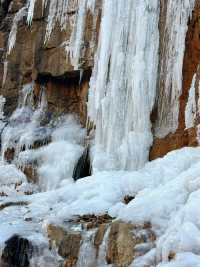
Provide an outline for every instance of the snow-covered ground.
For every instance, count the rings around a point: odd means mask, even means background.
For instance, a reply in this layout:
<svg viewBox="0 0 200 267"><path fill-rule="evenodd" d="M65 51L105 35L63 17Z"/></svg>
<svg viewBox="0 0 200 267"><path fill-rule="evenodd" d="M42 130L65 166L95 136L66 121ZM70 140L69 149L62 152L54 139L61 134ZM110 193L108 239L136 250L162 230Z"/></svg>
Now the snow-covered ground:
<svg viewBox="0 0 200 267"><path fill-rule="evenodd" d="M170 153L165 157L146 164L144 168L138 171L132 172L119 171L113 172L99 172L90 177L79 180L75 183L66 179L62 180L60 188L50 190L43 192L36 192L32 195L16 194L11 194L7 197L1 197L1 204L9 202L26 202L30 204L18 207L14 206L8 207L0 211L1 218L0 225L0 245L14 233L18 233L38 242L38 236L42 237L42 233L45 227L48 222L53 222L57 224L61 224L76 215L93 214L104 214L105 212L114 217L136 224L147 222L151 222L153 229L157 236L156 247L143 258L137 258L134 263L134 266L145 266L144 262L150 262L156 258L158 263L161 262L159 266L175 266L182 267L186 266L191 267L200 266L200 221L199 215L200 211L200 148L186 148ZM16 183L16 179L23 182L24 176L12 166L2 165L0 169L0 176L5 178L1 180L1 187L3 188L2 180L12 183L5 175L6 172ZM123 199L125 195L136 196L128 205L123 204ZM177 255L174 261L167 263L170 252ZM26 219L31 217L31 222ZM52 176L46 179L52 180Z"/></svg>

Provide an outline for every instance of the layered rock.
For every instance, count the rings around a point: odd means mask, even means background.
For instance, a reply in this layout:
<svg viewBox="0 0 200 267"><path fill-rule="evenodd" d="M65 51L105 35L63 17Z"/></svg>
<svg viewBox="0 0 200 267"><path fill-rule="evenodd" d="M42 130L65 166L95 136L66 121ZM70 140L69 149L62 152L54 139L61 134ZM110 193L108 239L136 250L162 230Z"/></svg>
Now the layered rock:
<svg viewBox="0 0 200 267"><path fill-rule="evenodd" d="M0 32L1 60L1 79L3 83L1 87L1 92L6 98L5 114L10 114L16 107L17 103L18 93L24 83L34 81L38 81L37 85L43 84L43 79L47 78L45 82L47 87L48 97L50 105L50 109L62 112L74 112L81 116L81 121L85 121L86 116L85 105L89 79L91 74L91 68L93 65L94 53L98 34L99 20L98 13L95 26L92 13L88 10L85 19L85 28L82 42L78 69L74 71L73 61L67 52L65 44L70 41L73 29L73 22L76 18L77 10L77 4L73 4L73 0L71 5L75 6L75 10L68 10L68 22L65 29L61 29L60 25L56 23L49 38L45 39L47 28L48 7L42 14L42 1L36 1L32 22L33 23L29 26L26 20L26 15L22 16L16 24L16 40L10 50L12 38L8 35L12 32L16 16L25 5L25 1L14 0L6 7L2 4L1 10L2 14L2 20ZM25 14L28 14L25 7Z"/></svg>

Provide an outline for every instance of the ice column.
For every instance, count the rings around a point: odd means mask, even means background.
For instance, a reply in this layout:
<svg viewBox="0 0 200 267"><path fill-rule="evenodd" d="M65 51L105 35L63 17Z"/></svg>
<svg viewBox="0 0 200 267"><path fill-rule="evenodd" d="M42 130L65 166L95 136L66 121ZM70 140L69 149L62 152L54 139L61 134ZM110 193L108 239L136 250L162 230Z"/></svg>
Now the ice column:
<svg viewBox="0 0 200 267"><path fill-rule="evenodd" d="M90 85L89 100L88 107L90 120L95 121L96 129L94 156L93 167L94 171L104 169L137 169L143 166L148 159L149 149L152 143L151 125L150 116L154 102L156 89L159 37L158 25L159 17L159 0L153 0L141 1L135 0L103 0L103 10L99 40L98 50L96 56L95 65Z"/></svg>

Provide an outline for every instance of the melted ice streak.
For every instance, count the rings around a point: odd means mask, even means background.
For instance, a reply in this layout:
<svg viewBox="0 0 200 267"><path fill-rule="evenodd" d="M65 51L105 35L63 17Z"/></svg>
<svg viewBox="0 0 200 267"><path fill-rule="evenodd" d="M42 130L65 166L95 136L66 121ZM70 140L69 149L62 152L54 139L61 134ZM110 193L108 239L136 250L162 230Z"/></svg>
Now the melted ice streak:
<svg viewBox="0 0 200 267"><path fill-rule="evenodd" d="M185 48L185 40L188 27L187 23L195 4L195 0L169 0L166 5L167 5L166 22L164 30L163 43L164 47L162 53L162 57L160 63L160 78L159 83L158 112L158 119L156 125L155 135L160 138L164 137L171 132L175 132L178 126L179 106L179 97L182 91L182 72L183 60Z"/></svg>
<svg viewBox="0 0 200 267"><path fill-rule="evenodd" d="M159 33L158 29L159 11L159 1L139 1L133 0L125 1L105 0L103 3L103 13L100 32L99 43L93 74L90 84L89 101L89 119L95 122L96 127L95 148L93 165L94 171L104 169L137 169L143 166L148 159L149 149L152 143L150 115L154 103L156 88L156 83L158 59L158 47Z"/></svg>

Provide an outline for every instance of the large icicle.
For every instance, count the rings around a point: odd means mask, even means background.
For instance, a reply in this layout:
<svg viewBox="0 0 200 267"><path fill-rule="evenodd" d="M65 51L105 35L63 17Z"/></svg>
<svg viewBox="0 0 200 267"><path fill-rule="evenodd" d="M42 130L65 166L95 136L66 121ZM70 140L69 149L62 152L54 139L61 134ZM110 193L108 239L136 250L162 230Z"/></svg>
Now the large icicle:
<svg viewBox="0 0 200 267"><path fill-rule="evenodd" d="M194 7L196 0L170 0L165 3L167 9L166 14L166 21L164 31L161 42L161 50L160 73L160 77L158 85L159 92L158 103L158 118L156 126L156 136L161 138L166 136L169 132L175 132L178 126L179 104L179 97L181 93L182 89L182 72L183 60L185 48L185 40L188 27L187 25L189 17Z"/></svg>
<svg viewBox="0 0 200 267"><path fill-rule="evenodd" d="M22 19L23 17L27 15L27 11L26 7L24 7L20 9L16 14L14 18L11 30L9 35L8 44L8 54L10 54L10 52L11 52L15 45L16 39L17 34L18 24Z"/></svg>
<svg viewBox="0 0 200 267"><path fill-rule="evenodd" d="M152 143L150 115L154 102L156 87L158 56L158 47L159 33L158 29L159 11L159 0L150 1L126 0L103 0L103 11L98 50L96 57L96 61L90 85L89 102L89 116L96 126L95 149L93 167L94 171L107 168L137 169L142 166L148 159L149 149Z"/></svg>

